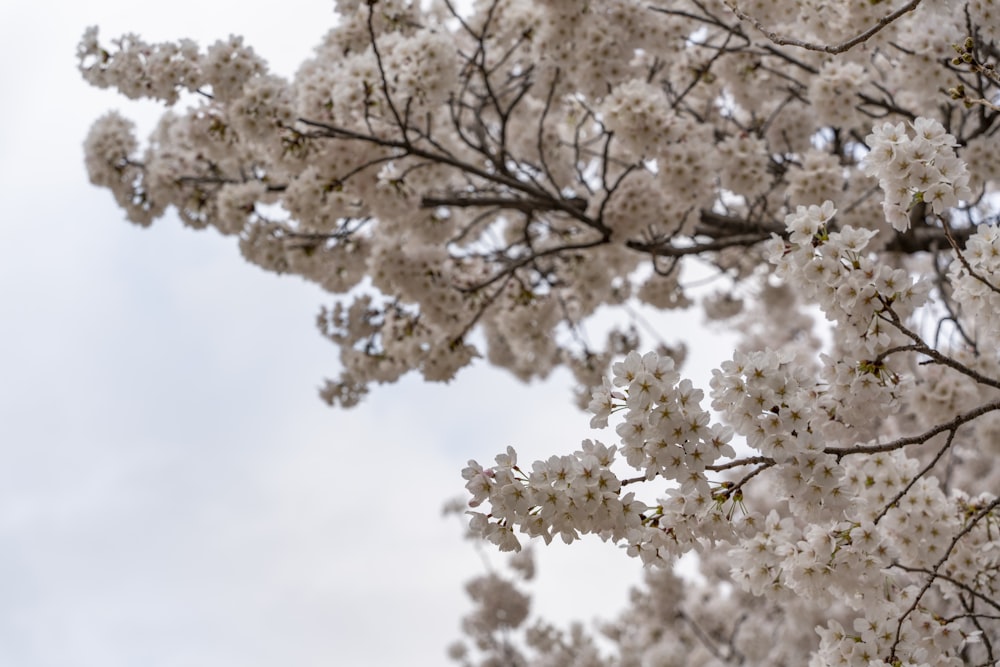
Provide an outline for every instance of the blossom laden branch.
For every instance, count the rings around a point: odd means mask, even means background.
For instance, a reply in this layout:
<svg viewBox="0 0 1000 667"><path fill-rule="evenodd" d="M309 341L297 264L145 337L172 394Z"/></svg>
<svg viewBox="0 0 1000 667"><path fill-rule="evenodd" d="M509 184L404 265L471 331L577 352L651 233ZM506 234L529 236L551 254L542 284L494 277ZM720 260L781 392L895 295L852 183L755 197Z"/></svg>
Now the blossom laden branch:
<svg viewBox="0 0 1000 667"><path fill-rule="evenodd" d="M573 452L519 464L513 447L487 467L472 461L465 471L473 532L510 551L533 538L571 542L595 534L651 567L647 586L609 635L621 664L870 664L894 655L900 664L984 664L994 659L998 537L995 503L1000 396L1000 306L996 152L997 30L987 2L909 3L885 15L881 3L740 6L683 0L658 8L639 2L561 3L494 0L471 7L383 0L341 5L342 19L291 81L269 73L263 60L236 37L202 49L186 41L151 45L132 35L103 46L89 30L79 48L80 71L92 84L173 104L194 97L195 106L165 115L143 148L122 116L106 115L86 139L91 181L110 190L131 221L147 225L173 206L185 223L231 235L247 259L269 270L299 274L335 296L316 322L340 350L342 373L321 392L329 401L353 406L374 383L394 382L410 371L445 382L478 357L527 381L567 366L596 428L614 427L608 444L587 439ZM589 636L528 625L525 597L495 577L470 588L477 606L466 629L489 660L604 665ZM650 325L656 351L634 329L612 326L602 347L589 338L611 306L631 320L695 304L740 335L703 391L683 375L666 337L689 326ZM665 567L689 553L703 580L681 584ZM856 37L829 46L803 36L828 32ZM965 34L957 64L944 57ZM823 335L812 320L820 312L830 325Z"/></svg>
<svg viewBox="0 0 1000 667"><path fill-rule="evenodd" d="M868 29L857 35L840 43L828 45L812 43L789 37L780 35L767 29L760 21L740 10L735 0L726 0L726 4L737 17L750 23L769 40L778 46L793 46L807 50L822 52L835 55L846 52L855 47L868 41L872 37L903 16L915 10L920 4L922 0L911 0L896 10L884 16Z"/></svg>

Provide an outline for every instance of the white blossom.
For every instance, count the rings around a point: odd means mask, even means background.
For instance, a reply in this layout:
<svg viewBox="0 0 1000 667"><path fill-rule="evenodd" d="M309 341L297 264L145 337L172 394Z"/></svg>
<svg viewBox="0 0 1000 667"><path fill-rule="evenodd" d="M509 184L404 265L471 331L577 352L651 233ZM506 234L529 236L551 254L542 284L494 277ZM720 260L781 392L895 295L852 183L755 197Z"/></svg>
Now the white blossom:
<svg viewBox="0 0 1000 667"><path fill-rule="evenodd" d="M270 73L265 60L235 35L202 48L188 39L153 44L132 33L103 43L96 28L86 30L77 49L78 68L89 84L170 106L144 144L121 113L98 118L83 144L90 181L109 190L130 221L146 226L173 209L184 224L233 236L246 259L272 272L295 274L324 288L334 301L316 318L319 329L339 348L341 372L320 391L330 403L354 406L374 384L394 382L410 372L444 383L478 359L528 382L566 367L602 441L586 439L576 448L555 442L537 461L522 461L512 445L485 466L473 458L463 470L469 533L514 556L508 577L494 571L469 583L473 609L450 656L463 665L984 665L997 663L1000 553L1000 314L999 153L996 3L985 0L912 3L737 0L648 4L634 0L493 0L468 4L341 0L333 29L291 80ZM533 618L524 584L535 571L525 543L575 542L595 536L648 566L646 583L598 642L581 624L563 631ZM679 310L695 305L739 335L735 349L720 352L707 388L688 378L682 328L649 324L640 309ZM680 560L697 573L682 582L672 569ZM605 325L614 312L625 313L624 323Z"/></svg>

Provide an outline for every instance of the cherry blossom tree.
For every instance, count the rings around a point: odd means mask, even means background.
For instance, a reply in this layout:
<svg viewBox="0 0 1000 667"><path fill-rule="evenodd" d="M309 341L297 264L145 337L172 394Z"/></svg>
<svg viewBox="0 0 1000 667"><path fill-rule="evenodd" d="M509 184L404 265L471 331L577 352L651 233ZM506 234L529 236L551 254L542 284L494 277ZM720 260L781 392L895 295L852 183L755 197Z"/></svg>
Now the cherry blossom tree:
<svg viewBox="0 0 1000 667"><path fill-rule="evenodd" d="M202 50L190 41L150 44L131 34L102 45L96 28L87 31L78 49L80 71L90 83L171 106L141 149L130 122L114 112L96 121L84 147L91 181L110 190L131 221L145 226L173 207L185 224L234 236L246 259L271 271L301 275L336 295L317 322L339 349L343 372L322 391L325 400L350 407L374 385L416 370L428 381L446 381L479 356L527 381L567 366L595 429L615 432L524 465L511 447L488 466L471 461L465 471L471 534L515 554L511 576L493 572L468 584L476 609L463 623L469 643L455 646L454 659L469 665L996 665L1000 660L1000 245L997 189L1000 184L1000 4L987 0L849 0L479 1L474 3L341 0L332 29L291 81L269 74L265 61L235 36ZM530 601L520 582L534 571L523 541L575 541L591 533L650 565L646 584L619 618L602 628L561 630L530 618ZM740 343L703 389L681 375L682 347L647 350L628 314L637 302L659 310L697 306L740 333ZM589 340L586 328L605 305L625 314L601 344ZM697 554L698 576L681 579L671 567L683 554Z"/></svg>

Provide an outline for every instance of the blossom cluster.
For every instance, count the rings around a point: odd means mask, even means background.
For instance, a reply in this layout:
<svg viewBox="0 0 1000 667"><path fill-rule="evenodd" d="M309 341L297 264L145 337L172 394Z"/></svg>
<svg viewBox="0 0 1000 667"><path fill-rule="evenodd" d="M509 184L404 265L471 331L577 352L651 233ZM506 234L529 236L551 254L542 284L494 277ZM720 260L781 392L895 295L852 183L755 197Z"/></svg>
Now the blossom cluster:
<svg viewBox="0 0 1000 667"><path fill-rule="evenodd" d="M885 198L882 205L887 219L896 231L906 231L911 225L909 213L914 204L926 203L937 214L956 206L962 200L968 200L972 194L969 185L969 175L963 162L957 158L954 151L957 141L935 118L919 117L912 122L913 136L908 135L905 123L884 123L875 127L865 140L871 151L864 158L863 169L866 174L877 177Z"/></svg>
<svg viewBox="0 0 1000 667"><path fill-rule="evenodd" d="M86 30L77 52L81 71L88 82L100 88L114 87L131 99L152 98L172 104L178 100L178 90L194 92L207 85L218 100L231 101L239 97L244 85L263 72L265 67L264 61L236 35L226 40L219 40L201 54L195 41L185 39L175 43L149 44L132 33L112 41L117 51L114 55L100 45L96 26Z"/></svg>
<svg viewBox="0 0 1000 667"><path fill-rule="evenodd" d="M788 60L731 44L732 35L700 9L663 11L629 0L595 3L502 1L456 16L445 6L385 0L377 6L342 2L341 19L291 80L272 75L261 57L235 36L201 48L189 40L151 44L132 34L102 44L96 29L86 31L77 51L81 74L94 85L175 105L191 91L197 105L165 115L145 149L123 120L100 120L86 142L91 180L109 189L133 221L146 225L173 207L185 223L238 237L245 258L271 271L295 273L340 296L365 285L366 276L392 276L378 282L376 304L397 304L433 319L431 338L469 346L470 324L481 333L474 354L449 355L446 346L421 341L391 363L402 371L436 368L423 376L444 381L478 356L523 378L542 377L561 364L569 367L586 395L614 352L592 347L562 332L580 330L599 308L635 297L660 309L694 304L685 282L650 258L698 254L683 247L720 244L719 268L743 280L753 275L762 255L743 251L775 226L774 211L827 198L850 202L841 216L859 229L882 226L868 178L854 163L864 148L858 138L881 90L897 90L912 107L916 137L877 128L873 137L899 136L891 151L872 146L868 170L896 190L888 215L897 225L916 196L937 213L966 195L964 172L952 162L954 142L962 142L977 160L977 179L989 179L995 134L969 127L952 140L928 119L938 111L931 99L905 97L913 82L905 60L863 59L855 53L832 59L805 53ZM850 31L869 19L874 9L817 7L791 15L751 2L752 11L779 27L805 22L809 31ZM363 386L385 379L387 330L373 332L367 363L354 344L340 347L345 383ZM897 36L931 52L957 29L913 30L901 24ZM393 265L417 267L438 255L462 267L408 281ZM920 7L929 24L948 26L954 16L940 8ZM601 370L572 361L583 358L605 362Z"/></svg>
<svg viewBox="0 0 1000 667"><path fill-rule="evenodd" d="M949 580L993 596L1000 580L975 574L992 572L1000 563L1000 538L989 521L968 523L998 506L996 495L986 494L974 500L946 496L936 477L925 477L918 460L897 449L869 456L842 457L828 447L837 441L850 452L850 429L834 421L817 396L825 391L794 364L772 352L738 355L715 373L711 404L733 428L708 425L708 413L700 408L701 395L675 371L669 359L632 353L614 367L614 378L594 395L592 426L602 429L612 413L625 412L617 428L626 462L644 474L625 482L610 471L616 450L587 440L576 453L533 463L529 474L519 467L512 447L488 469L471 460L463 474L472 497L471 530L510 551L521 548L515 531L549 540L558 533L567 543L588 532L619 543L648 564L672 562L674 555L724 542L732 546L708 553L727 553L731 579L750 594L784 605L809 600L831 611L819 630L819 642L812 664L863 664L890 655L904 664L959 665L958 653L975 635L955 621L942 618L932 610L954 596ZM624 491L624 484L661 479L674 481L658 506L646 506ZM736 484L706 477L713 470L724 471L732 465L759 465L758 470ZM948 578L929 594L920 585L921 574L947 563ZM740 460L729 440L735 431L756 454ZM746 483L755 475L761 486Z"/></svg>
<svg viewBox="0 0 1000 667"><path fill-rule="evenodd" d="M470 503L474 508L489 500L490 513L472 512L471 529L506 551L520 549L521 545L514 532L515 526L530 536L540 536L548 543L557 534L567 543L571 543L583 533L596 533L605 538L622 539L628 531L640 528L646 506L634 499L634 493L620 497L621 481L608 469L615 456L615 448L608 448L598 442L585 441L581 450L567 456L552 457L546 461L535 462L527 475L518 467L515 449L509 447L506 454L497 455L495 467L484 468L474 460L463 470L466 486L472 497Z"/></svg>
<svg viewBox="0 0 1000 667"><path fill-rule="evenodd" d="M1000 229L995 225L981 224L968 239L965 247L949 266L949 277L954 288L953 296L957 302L961 303L970 319L974 321L982 333L990 338L1000 338L1000 288L996 276L1000 275Z"/></svg>
<svg viewBox="0 0 1000 667"><path fill-rule="evenodd" d="M144 226L174 210L185 225L214 228L237 242L245 258L270 271L299 275L335 295L316 322L340 352L340 375L320 392L331 403L355 405L373 383L394 382L410 371L445 382L478 358L528 381L568 367L596 428L614 427L616 442L586 440L577 451L522 465L512 447L488 467L472 461L464 472L475 533L513 552L524 537L573 542L588 533L616 543L645 564L673 564L680 555L695 552L705 585L681 585L660 571L611 633L621 650L620 664L954 664L996 663L997 519L1000 441L1000 340L997 101L995 1L914 3L730 0L723 2L496 0L472 3L342 0L337 23L292 79L279 77L237 36L200 48L189 40L153 44L129 34L102 45L96 29L86 31L77 51L81 75L93 85L170 104L145 146L119 113L98 119L84 144L89 178L110 191L131 221ZM659 353L641 354L643 308L678 309L695 303L739 330L740 343L712 375L707 395L679 373L682 344L662 340ZM527 599L497 578L485 577L468 589L478 608L465 628L503 664L518 664L502 636L527 622ZM534 625L525 639L547 665L606 665L588 634ZM605 306L625 310L628 320L591 339ZM832 323L826 332L813 327L816 312ZM718 291L701 299L705 281Z"/></svg>
<svg viewBox="0 0 1000 667"><path fill-rule="evenodd" d="M549 540L557 533L568 543L589 532L619 543L646 564L669 563L682 553L727 543L729 575L746 593L784 605L808 599L835 612L821 625L812 664L873 664L960 665L959 651L978 633L932 610L956 600L950 581L993 596L996 578L974 574L993 571L1000 542L983 507L994 513L999 500L989 492L975 501L949 495L908 450L867 437L888 417L900 410L911 384L907 367L890 354L909 340L905 323L929 296L929 281L915 279L906 271L878 265L866 247L876 232L845 227L834 232L836 210L829 200L821 206L800 206L786 217L787 238L774 238L768 249L778 277L793 283L841 327L842 355L814 370L794 355L770 350L739 352L713 372L711 406L721 420L718 424L701 405L704 395L676 371L670 359L630 352L593 396L591 427L604 428L615 413L621 450L588 441L572 455L535 462L527 475L517 465L513 447L488 469L471 460L463 474L472 497L471 530L507 549L521 548L516 532ZM649 506L622 492L628 484L661 480L666 494ZM624 480L611 471L616 453L640 475ZM931 577L922 588L922 572L948 571L947 582ZM748 472L736 480L726 473L740 468Z"/></svg>
<svg viewBox="0 0 1000 667"><path fill-rule="evenodd" d="M889 317L904 321L927 300L931 285L929 280L916 280L904 269L878 262L866 252L867 245L876 234L874 230L846 226L838 231L831 231L832 221L837 211L829 199L820 206L800 206L785 218L789 239L774 238L768 245L769 260L776 266L778 276L799 286L804 296L815 301L830 319L850 328L853 338L860 346L859 353L873 357L886 349L899 335L890 324Z"/></svg>
<svg viewBox="0 0 1000 667"><path fill-rule="evenodd" d="M568 544L583 534L594 533L603 539L627 545L631 554L651 562L690 547L693 532L680 529L682 523L694 521L697 514L714 502L705 469L718 459L734 453L729 443L733 430L709 423L709 414L700 405L703 395L673 369L673 359L651 352L641 356L634 352L614 366L615 380L596 393L591 404L594 426L606 425L610 411L626 410L624 421L616 429L623 443L620 450L587 440L576 453L533 463L528 474L517 467L514 448L497 457L497 465L488 469L473 460L463 472L474 507L488 501L489 513L472 512L472 529L506 550L521 548L514 529L531 537L539 536L548 541L557 534ZM653 508L636 499L633 492L623 493L623 481L610 469L618 454L647 481L659 477L678 481L681 493Z"/></svg>

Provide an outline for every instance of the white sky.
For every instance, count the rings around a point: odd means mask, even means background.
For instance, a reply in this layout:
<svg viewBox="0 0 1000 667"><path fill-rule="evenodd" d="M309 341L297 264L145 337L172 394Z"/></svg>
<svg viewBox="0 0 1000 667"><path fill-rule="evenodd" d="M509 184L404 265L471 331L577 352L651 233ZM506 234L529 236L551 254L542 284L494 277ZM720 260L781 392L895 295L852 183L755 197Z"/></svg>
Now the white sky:
<svg viewBox="0 0 1000 667"><path fill-rule="evenodd" d="M243 262L234 244L213 233L184 230L171 215L146 231L127 224L108 193L88 185L80 146L91 121L112 107L149 122L158 109L86 87L75 70L74 48L86 25L99 24L105 39L131 30L151 40L191 37L202 43L240 33L281 73L290 74L331 22L331 1L284 0L280 3L177 0L168 3L62 2L6 4L0 11L0 183L5 216L0 225L0 664L20 667L445 665L444 647L458 635L459 616L467 607L462 584L483 567L455 519L441 519L441 503L462 493L461 468L469 457L486 461L512 443L526 458L574 449L587 432L588 418L570 405L568 376L530 388L480 366L446 387L410 381L378 389L361 407L349 412L327 408L316 396L323 377L336 374L335 350L312 326L324 294L296 279L269 275ZM554 620L608 618L623 605L640 569L615 549L599 543L590 548L542 548L537 608Z"/></svg>

